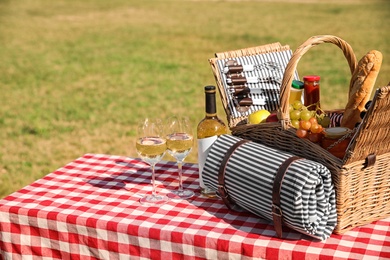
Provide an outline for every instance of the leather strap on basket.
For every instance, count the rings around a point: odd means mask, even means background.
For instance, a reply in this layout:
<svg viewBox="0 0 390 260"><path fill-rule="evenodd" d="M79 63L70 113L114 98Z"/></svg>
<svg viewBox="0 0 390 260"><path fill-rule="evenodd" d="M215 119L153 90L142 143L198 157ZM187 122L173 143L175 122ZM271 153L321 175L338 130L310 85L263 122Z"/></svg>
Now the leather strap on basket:
<svg viewBox="0 0 390 260"><path fill-rule="evenodd" d="M272 196L272 211L274 226L277 235L280 239L282 236L282 223L283 219L280 200L280 195L282 183L285 175L288 169L292 162L296 161L294 160L302 159L302 158L295 156L293 156L284 161L280 166L275 176L273 187Z"/></svg>
<svg viewBox="0 0 390 260"><path fill-rule="evenodd" d="M241 145L245 143L249 142L249 140L240 140L231 146L227 151L224 156L219 168L218 175L218 192L223 201L228 208L231 209L231 205L235 203L234 202L229 195L226 188L225 183L225 172L227 164L235 150Z"/></svg>
<svg viewBox="0 0 390 260"><path fill-rule="evenodd" d="M366 157L364 165L364 168L367 168L372 166L375 165L376 159L376 154L372 153L374 154L370 154Z"/></svg>

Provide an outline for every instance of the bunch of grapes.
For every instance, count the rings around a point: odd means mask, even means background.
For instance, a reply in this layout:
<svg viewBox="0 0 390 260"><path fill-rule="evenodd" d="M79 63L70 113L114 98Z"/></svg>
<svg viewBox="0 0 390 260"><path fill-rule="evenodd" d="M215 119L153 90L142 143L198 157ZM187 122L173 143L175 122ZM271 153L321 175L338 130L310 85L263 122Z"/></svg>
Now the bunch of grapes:
<svg viewBox="0 0 390 260"><path fill-rule="evenodd" d="M293 127L297 129L296 135L301 138L307 138L313 142L317 143L321 140L322 136L323 129L329 126L330 122L330 118L319 108L315 110L308 110L308 108L303 105L301 101L296 101L290 105L289 110L291 123Z"/></svg>

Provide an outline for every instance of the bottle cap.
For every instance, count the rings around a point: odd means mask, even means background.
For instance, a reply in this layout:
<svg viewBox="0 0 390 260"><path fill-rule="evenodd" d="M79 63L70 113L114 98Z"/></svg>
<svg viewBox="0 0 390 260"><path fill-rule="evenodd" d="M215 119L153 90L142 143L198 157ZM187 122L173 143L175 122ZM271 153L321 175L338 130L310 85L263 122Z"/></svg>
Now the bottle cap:
<svg viewBox="0 0 390 260"><path fill-rule="evenodd" d="M206 86L204 88L205 92L212 92L210 93L215 92L215 86L211 85Z"/></svg>
<svg viewBox="0 0 390 260"><path fill-rule="evenodd" d="M292 86L293 88L298 89L303 89L304 87L304 83L302 81L294 80L293 79Z"/></svg>
<svg viewBox="0 0 390 260"><path fill-rule="evenodd" d="M303 79L305 81L318 81L320 80L320 76L314 75L310 75L308 76L304 76Z"/></svg>

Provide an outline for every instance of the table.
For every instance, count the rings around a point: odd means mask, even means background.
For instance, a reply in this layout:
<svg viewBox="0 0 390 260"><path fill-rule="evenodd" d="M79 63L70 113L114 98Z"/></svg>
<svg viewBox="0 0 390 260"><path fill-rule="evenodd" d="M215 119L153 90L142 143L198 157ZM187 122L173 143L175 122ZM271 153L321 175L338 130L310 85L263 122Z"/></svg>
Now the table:
<svg viewBox="0 0 390 260"><path fill-rule="evenodd" d="M221 200L201 197L198 193L193 199L181 201L172 200L160 207L149 207L139 204L139 197L151 192L150 173L149 166L139 159L120 156L97 154L85 154L85 155L1 200L0 201L0 254L3 259L27 259L195 259L381 259L390 258L390 218L354 229L341 236L333 234L329 239L323 242L316 241L291 230L285 229L284 239L278 239L271 223L250 213L228 210ZM177 187L176 164L165 160L156 166L157 192L164 193ZM186 163L183 167L183 180L186 188L198 191L197 164Z"/></svg>

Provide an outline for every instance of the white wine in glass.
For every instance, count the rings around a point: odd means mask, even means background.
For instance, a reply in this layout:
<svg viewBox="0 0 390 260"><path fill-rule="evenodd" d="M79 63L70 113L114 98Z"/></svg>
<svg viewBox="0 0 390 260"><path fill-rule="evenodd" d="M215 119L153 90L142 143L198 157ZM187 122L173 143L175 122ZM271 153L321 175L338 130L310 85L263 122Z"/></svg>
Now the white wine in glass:
<svg viewBox="0 0 390 260"><path fill-rule="evenodd" d="M172 117L168 120L167 127L167 133L168 133L166 138L167 142L167 150L170 155L176 159L178 166L178 170L179 186L177 190L172 191L172 193L167 196L171 198L182 199L186 199L190 198L194 196L194 192L190 190L186 190L183 188L182 171L182 165L184 160L192 149L193 145L193 137L190 124L187 118L183 117Z"/></svg>
<svg viewBox="0 0 390 260"><path fill-rule="evenodd" d="M141 159L150 165L152 170L152 194L143 197L140 200L141 203L147 205L157 205L165 203L170 199L164 195L157 195L155 181L155 165L161 160L164 155L166 151L166 140L163 133L163 126L160 120L155 120L145 119L138 127L138 134L136 144L136 148L137 152Z"/></svg>

